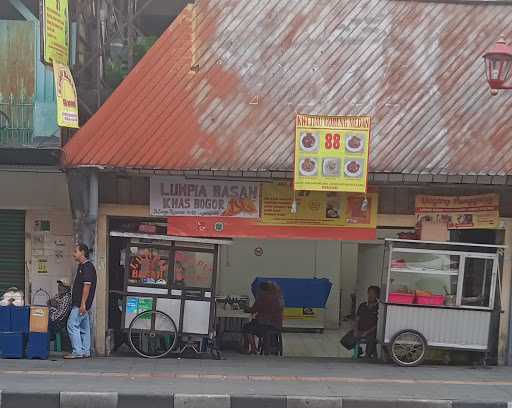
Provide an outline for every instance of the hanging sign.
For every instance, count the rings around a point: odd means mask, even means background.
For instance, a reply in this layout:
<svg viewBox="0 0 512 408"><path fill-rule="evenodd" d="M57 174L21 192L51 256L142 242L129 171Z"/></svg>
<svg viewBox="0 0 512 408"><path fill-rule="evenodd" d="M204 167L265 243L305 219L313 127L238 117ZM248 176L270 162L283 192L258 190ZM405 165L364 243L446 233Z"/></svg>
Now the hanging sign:
<svg viewBox="0 0 512 408"><path fill-rule="evenodd" d="M294 190L330 191L355 192L366 192L367 188L368 161L370 137L370 116L320 116L297 114L296 121L295 159Z"/></svg>
<svg viewBox="0 0 512 408"><path fill-rule="evenodd" d="M151 215L160 216L215 216L249 218L255 218L259 217L260 188L258 183L238 181L192 180L182 177L152 177L150 181L150 207Z"/></svg>
<svg viewBox="0 0 512 408"><path fill-rule="evenodd" d="M57 109L57 120L58 126L64 127L75 128L79 128L78 113L78 101L76 88L70 71L68 66L58 63L53 64L55 82Z"/></svg>
<svg viewBox="0 0 512 408"><path fill-rule="evenodd" d="M292 213L292 207L294 196L290 183L284 182L264 183L261 188L261 218L207 217L168 217L168 234L180 236L221 237L246 237L270 239L276 238L297 239L358 240L376 240L376 232L378 197L377 193L361 194L352 193L300 192L295 193L296 211Z"/></svg>
<svg viewBox="0 0 512 408"><path fill-rule="evenodd" d="M418 225L424 222L447 223L449 229L494 229L499 227L499 195L493 193L473 196L436 196L420 195L416 196L416 215Z"/></svg>
<svg viewBox="0 0 512 408"><path fill-rule="evenodd" d="M331 227L329 226L363 227L376 228L378 195L374 193L367 194L332 192L302 191L295 193L296 211L292 212L292 207L294 195L290 184L285 182L277 182L275 183L263 183L262 188L262 208L261 223L271 225L292 225L305 226L310 225Z"/></svg>
<svg viewBox="0 0 512 408"><path fill-rule="evenodd" d="M40 13L42 22L41 26L43 43L43 61L47 63L60 63L66 65L69 63L69 23L68 0L41 0L40 7Z"/></svg>

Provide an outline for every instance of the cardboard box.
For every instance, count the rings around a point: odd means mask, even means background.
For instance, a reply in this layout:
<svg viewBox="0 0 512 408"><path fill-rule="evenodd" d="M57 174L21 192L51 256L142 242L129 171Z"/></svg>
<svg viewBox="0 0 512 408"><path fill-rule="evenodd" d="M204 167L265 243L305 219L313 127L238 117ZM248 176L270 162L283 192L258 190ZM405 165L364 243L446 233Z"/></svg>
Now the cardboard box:
<svg viewBox="0 0 512 408"><path fill-rule="evenodd" d="M30 332L43 333L48 333L49 311L48 307L40 306L30 306Z"/></svg>
<svg viewBox="0 0 512 408"><path fill-rule="evenodd" d="M443 223L423 222L421 226L421 240L426 241L438 241L445 242L449 241L449 232L447 223Z"/></svg>

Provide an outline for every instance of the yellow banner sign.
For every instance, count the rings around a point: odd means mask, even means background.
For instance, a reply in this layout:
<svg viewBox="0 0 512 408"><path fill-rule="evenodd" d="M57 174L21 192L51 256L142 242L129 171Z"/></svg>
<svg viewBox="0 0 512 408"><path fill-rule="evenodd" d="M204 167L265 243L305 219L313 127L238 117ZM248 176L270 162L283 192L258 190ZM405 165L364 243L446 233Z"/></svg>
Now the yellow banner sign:
<svg viewBox="0 0 512 408"><path fill-rule="evenodd" d="M71 73L68 66L57 63L53 64L55 82L57 109L57 124L62 127L77 128L79 127L78 113L78 101L76 89Z"/></svg>
<svg viewBox="0 0 512 408"><path fill-rule="evenodd" d="M499 217L499 195L492 193L474 196L436 196L420 195L416 196L416 215L418 223L427 222L434 222L447 223L449 229L493 229L498 228L500 220Z"/></svg>
<svg viewBox="0 0 512 408"><path fill-rule="evenodd" d="M43 43L44 48L43 57L44 61L48 63L59 63L68 65L69 61L69 25L68 0L41 0Z"/></svg>
<svg viewBox="0 0 512 408"><path fill-rule="evenodd" d="M286 182L262 183L262 199L261 222L270 225L290 226L295 225L307 226L338 227L376 228L378 203L378 195L374 193L363 194L355 193L305 191L295 192L296 211L292 212L294 194L290 184Z"/></svg>
<svg viewBox="0 0 512 408"><path fill-rule="evenodd" d="M298 114L296 118L295 169L294 186L295 190L358 192L363 193L367 191L368 160L370 137L370 116L319 116Z"/></svg>

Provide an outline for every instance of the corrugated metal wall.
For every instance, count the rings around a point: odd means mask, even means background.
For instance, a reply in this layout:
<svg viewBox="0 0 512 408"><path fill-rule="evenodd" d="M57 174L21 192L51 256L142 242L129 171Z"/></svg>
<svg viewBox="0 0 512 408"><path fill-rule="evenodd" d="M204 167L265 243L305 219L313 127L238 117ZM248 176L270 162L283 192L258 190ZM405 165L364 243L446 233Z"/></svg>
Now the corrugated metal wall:
<svg viewBox="0 0 512 408"><path fill-rule="evenodd" d="M14 286L24 291L25 287L25 212L16 210L0 210L0 294L4 292L7 288Z"/></svg>

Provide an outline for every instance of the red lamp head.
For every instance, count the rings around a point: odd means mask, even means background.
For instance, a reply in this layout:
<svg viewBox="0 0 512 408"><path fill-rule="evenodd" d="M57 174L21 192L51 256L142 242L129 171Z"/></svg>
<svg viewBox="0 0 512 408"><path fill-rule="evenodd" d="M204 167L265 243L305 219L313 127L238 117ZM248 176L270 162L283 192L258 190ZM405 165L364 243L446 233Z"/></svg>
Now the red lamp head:
<svg viewBox="0 0 512 408"><path fill-rule="evenodd" d="M508 46L504 40L500 39L492 48L483 55L485 65L487 80L491 89L491 90L506 89L512 89L507 83L512 78L512 47Z"/></svg>

